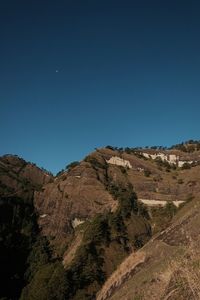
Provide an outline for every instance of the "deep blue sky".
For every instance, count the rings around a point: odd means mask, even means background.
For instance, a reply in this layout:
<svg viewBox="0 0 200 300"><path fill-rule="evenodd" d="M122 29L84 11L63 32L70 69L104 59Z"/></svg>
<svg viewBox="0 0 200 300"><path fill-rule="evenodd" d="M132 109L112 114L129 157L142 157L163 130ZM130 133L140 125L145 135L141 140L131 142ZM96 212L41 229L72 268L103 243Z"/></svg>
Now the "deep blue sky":
<svg viewBox="0 0 200 300"><path fill-rule="evenodd" d="M122 146L170 145L189 139L200 139L200 1L169 0L165 1L89 0L54 1L36 0L0 0L0 155L8 153L18 154L27 160L32 161L55 173L73 160L79 160L95 148L107 145Z"/></svg>

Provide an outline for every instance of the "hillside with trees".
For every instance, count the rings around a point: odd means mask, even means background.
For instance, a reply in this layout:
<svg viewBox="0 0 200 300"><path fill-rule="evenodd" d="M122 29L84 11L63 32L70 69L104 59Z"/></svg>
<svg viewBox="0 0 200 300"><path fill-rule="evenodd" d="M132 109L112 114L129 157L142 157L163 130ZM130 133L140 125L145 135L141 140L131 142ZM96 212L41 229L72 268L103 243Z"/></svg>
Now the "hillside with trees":
<svg viewBox="0 0 200 300"><path fill-rule="evenodd" d="M145 158L141 153L147 149L118 148L109 146L101 149L97 149L83 160L69 164L61 173L54 177L48 172L20 158L11 155L0 158L0 215L1 219L0 230L1 274L3 279L0 291L0 299L9 300L65 299L80 300L105 299L100 296L105 295L114 299L123 298L121 292L126 285L140 275L139 271L145 274L149 266L156 264L156 256L164 267L160 253L168 254L175 265L174 251L184 250L189 241L184 234L188 232L191 245L198 242L198 236L190 216L198 216L198 200L200 196L200 183L199 178L200 166L197 162L189 167L179 167L158 159ZM147 278L146 285L138 284L140 290L127 288L128 293L134 293L135 297L143 297L140 289L150 289ZM168 295L171 291L176 272L174 271L170 280L165 282L165 289L159 292ZM187 153L192 161L198 162L199 157L199 151L196 146L195 150ZM162 153L176 153L180 156L185 155L185 151L174 149L159 149ZM143 261L145 252L146 259L144 264L136 268L138 256ZM157 149L150 149L151 153L156 153ZM115 291L114 285L118 286L118 292ZM180 296L181 288L176 293ZM126 260L132 264L128 267ZM180 261L185 256L179 256ZM183 233L180 228L185 228ZM118 270L124 275L119 275Z"/></svg>

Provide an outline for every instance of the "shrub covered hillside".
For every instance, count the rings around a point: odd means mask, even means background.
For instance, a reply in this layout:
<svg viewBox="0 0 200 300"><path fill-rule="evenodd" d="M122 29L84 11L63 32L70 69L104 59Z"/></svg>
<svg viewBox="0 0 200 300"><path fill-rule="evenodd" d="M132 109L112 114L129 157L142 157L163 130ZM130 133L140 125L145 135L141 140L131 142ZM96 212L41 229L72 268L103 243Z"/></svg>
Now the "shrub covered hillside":
<svg viewBox="0 0 200 300"><path fill-rule="evenodd" d="M77 250L74 258L65 270L59 259L52 258L50 253L48 253L48 246L46 249L37 242L34 245L33 249L30 254L28 260L29 265L27 273L29 282L22 292L21 300L30 299L69 299L78 300L94 299L97 292L108 277L128 254L134 250L139 248L151 237L151 229L147 219L148 215L146 211L143 207L138 205L137 199L131 187L126 190L122 190L118 192L118 197L119 205L117 210L113 213L100 214L91 220L80 226L77 230L84 231L82 243Z"/></svg>
<svg viewBox="0 0 200 300"><path fill-rule="evenodd" d="M26 285L32 280L36 287L34 291L34 295L30 294L26 295L27 288L22 294L21 299L62 299L62 289L65 285L65 282L61 287L61 283L64 277L64 269L60 261L52 258L52 252L46 238L41 236L37 224L37 218L32 203L16 197L8 198L1 198L0 201L0 256L1 264L0 273L1 277L0 294L0 299L9 300L19 299L23 288ZM50 282L46 284L45 280Z"/></svg>
<svg viewBox="0 0 200 300"><path fill-rule="evenodd" d="M87 300L94 299L108 278L113 278L113 273L130 254L139 255L149 245L148 240L153 236L152 242L166 229L168 241L168 230L177 214L181 214L185 207L200 198L200 184L199 180L200 162L200 152L197 148L192 152L187 153L177 149L169 150L160 150L165 157L174 157L183 163L188 162L190 168L180 167L177 162L172 164L164 160L145 157L142 153L154 155L158 154L154 149L134 150L113 149L109 148L98 149L81 161L72 163L59 175L54 177L33 165L10 155L0 158L0 250L2 283L0 287L0 300L45 300L50 299ZM182 235L178 234L174 239L176 243Z"/></svg>
<svg viewBox="0 0 200 300"><path fill-rule="evenodd" d="M13 197L11 198L6 198L0 197L0 254L1 266L0 271L1 275L0 296L4 299L18 299L20 295L22 287L25 285L26 281L24 276L27 266L27 259L36 238L38 229L37 228L36 217L34 213L34 209L32 204L20 198Z"/></svg>

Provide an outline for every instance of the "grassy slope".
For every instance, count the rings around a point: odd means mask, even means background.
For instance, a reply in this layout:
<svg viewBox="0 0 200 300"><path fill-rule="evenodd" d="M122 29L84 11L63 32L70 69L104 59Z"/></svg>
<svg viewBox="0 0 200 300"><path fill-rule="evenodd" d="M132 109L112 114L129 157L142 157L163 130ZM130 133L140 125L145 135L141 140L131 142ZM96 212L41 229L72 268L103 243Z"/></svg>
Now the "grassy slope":
<svg viewBox="0 0 200 300"><path fill-rule="evenodd" d="M120 272L114 275L116 279L113 283L110 278L102 290L99 294L98 300L107 299L117 300L122 299L139 299L186 299L199 299L200 292L198 281L194 279L199 278L199 270L200 256L199 247L200 241L199 237L200 229L200 205L199 201L195 200L183 208L177 215L170 226L164 232L153 237L151 241L146 244L137 254L142 253L145 258L143 263L131 271L131 262L125 271L126 275L121 276ZM134 261L136 254L132 254L128 259ZM138 264L141 262L138 259Z"/></svg>

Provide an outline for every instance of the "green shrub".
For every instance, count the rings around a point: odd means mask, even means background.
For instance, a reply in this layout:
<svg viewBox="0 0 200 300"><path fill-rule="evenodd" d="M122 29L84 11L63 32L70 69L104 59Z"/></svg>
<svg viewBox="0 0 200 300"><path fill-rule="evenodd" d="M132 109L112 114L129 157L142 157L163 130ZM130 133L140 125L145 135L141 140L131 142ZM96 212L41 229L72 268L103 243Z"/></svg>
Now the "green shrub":
<svg viewBox="0 0 200 300"><path fill-rule="evenodd" d="M180 168L184 170L185 169L191 169L192 165L191 167L191 164L187 163L184 163L182 167Z"/></svg>
<svg viewBox="0 0 200 300"><path fill-rule="evenodd" d="M64 269L61 262L57 262L44 265L36 272L32 280L28 286L24 288L21 295L20 300L39 300L37 299L44 300L66 300L66 295L70 288Z"/></svg>
<svg viewBox="0 0 200 300"><path fill-rule="evenodd" d="M170 219L175 215L177 211L177 207L175 206L173 202L167 202L167 203L164 208L166 216L170 218Z"/></svg>
<svg viewBox="0 0 200 300"><path fill-rule="evenodd" d="M89 155L90 156L88 156L83 160L89 163L94 167L92 168L98 169L96 168L101 168L105 169L106 167L105 165L101 163L98 159L94 157Z"/></svg>
<svg viewBox="0 0 200 300"><path fill-rule="evenodd" d="M145 169L144 171L144 175L147 177L149 177L151 175L151 171L149 169Z"/></svg>
<svg viewBox="0 0 200 300"><path fill-rule="evenodd" d="M22 288L26 283L24 276L27 266L27 258L29 254L35 238L37 234L38 230L36 220L36 216L34 212L34 208L31 201L26 201L20 198L14 197L9 198L0 198L0 220L1 218L0 227L0 252L1 266L0 273L1 277L0 296L1 297L5 296L9 299L18 299Z"/></svg>
<svg viewBox="0 0 200 300"><path fill-rule="evenodd" d="M127 174L127 171L125 167L121 166L120 165L120 169L123 174Z"/></svg>
<svg viewBox="0 0 200 300"><path fill-rule="evenodd" d="M103 214L99 214L88 223L85 229L82 243L76 253L75 257L67 271L67 277L71 279L70 285L71 289L68 295L67 299L79 300L80 299L95 299L95 295L106 279L106 274L104 269L106 256L105 249L112 247L112 243L119 245L119 251L112 254L120 257L112 257L115 266L121 262L123 258L127 256L129 249L133 247L138 248L144 244L145 238L147 241L147 234L150 235L150 230L145 235L143 230L141 235L137 233L141 230L130 226L135 217L141 216L140 222L145 222L144 228L148 227L147 223L140 214L142 214L146 216L148 213L144 206L140 206L137 202L137 198L131 185L126 188L124 188L113 184L109 186L110 190L114 191L119 202L118 208L114 213L108 212Z"/></svg>
<svg viewBox="0 0 200 300"><path fill-rule="evenodd" d="M25 278L29 281L33 278L37 271L43 266L50 262L51 256L52 253L48 242L45 236L39 236L36 241L33 245L32 249L28 257L27 262L28 267L26 272L25 274Z"/></svg>
<svg viewBox="0 0 200 300"><path fill-rule="evenodd" d="M71 163L66 166L65 169L66 170L70 171L72 169L80 164L80 162L79 161L75 161Z"/></svg>

